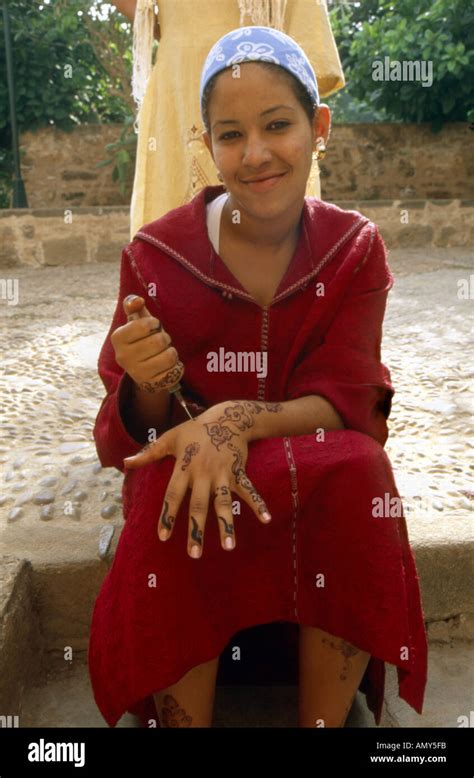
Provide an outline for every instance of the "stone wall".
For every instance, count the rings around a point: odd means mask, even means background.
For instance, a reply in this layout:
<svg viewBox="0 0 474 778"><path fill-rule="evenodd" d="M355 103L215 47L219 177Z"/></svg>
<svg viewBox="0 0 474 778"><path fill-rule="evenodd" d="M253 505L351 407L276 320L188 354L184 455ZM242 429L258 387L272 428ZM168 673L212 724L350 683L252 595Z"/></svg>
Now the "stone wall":
<svg viewBox="0 0 474 778"><path fill-rule="evenodd" d="M465 122L446 125L439 134L433 134L429 125L393 124L372 124L334 125L325 161L321 163L322 197L332 200L464 199L474 199L474 133ZM118 183L112 181L112 165L97 169L96 164L109 156L105 145L118 140L123 125L81 125L69 134L51 127L22 134L20 140L23 151L22 170L30 208L79 207L129 204L133 185L133 170L130 166L125 194L121 195Z"/></svg>
<svg viewBox="0 0 474 778"><path fill-rule="evenodd" d="M119 183L112 180L113 163L102 168L96 168L97 164L110 157L110 152L106 149L107 144L117 142L123 129L122 125L108 125L92 124L79 126L69 133L53 128L43 128L36 132L21 133L20 142L22 151L21 166L29 208L70 208L80 206L126 205L130 203L133 181L133 171L130 167L124 196L120 192Z"/></svg>
<svg viewBox="0 0 474 778"><path fill-rule="evenodd" d="M119 263L122 248L129 243L129 206L74 208L72 223L65 223L63 209L20 209L0 210L0 267L8 268L20 265L41 266L70 265L103 261ZM469 250L474 244L474 201L460 200L398 201L340 201L335 204L345 209L358 210L377 224L388 248L432 248L464 247Z"/></svg>
<svg viewBox="0 0 474 778"><path fill-rule="evenodd" d="M324 162L321 166L322 197L329 200L434 199L474 199L474 131L469 129L469 124L447 124L438 135L433 133L428 125L395 124L384 123L376 124L335 125Z"/></svg>

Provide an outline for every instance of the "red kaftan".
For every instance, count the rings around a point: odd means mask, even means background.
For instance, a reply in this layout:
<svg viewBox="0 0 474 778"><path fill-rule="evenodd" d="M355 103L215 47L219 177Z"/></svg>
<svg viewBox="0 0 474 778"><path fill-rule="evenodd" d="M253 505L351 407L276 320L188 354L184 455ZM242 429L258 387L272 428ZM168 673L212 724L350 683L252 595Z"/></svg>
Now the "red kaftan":
<svg viewBox="0 0 474 778"><path fill-rule="evenodd" d="M151 694L177 682L188 670L220 654L235 633L255 625L281 621L318 627L372 654L360 686L378 725L383 702L385 661L397 666L400 696L421 714L427 673L427 643L418 579L404 518L375 518L372 514L373 497L399 496L385 446L393 390L388 369L380 362L382 327L387 295L393 283L382 240L375 225L356 211L346 211L312 197L305 197L299 243L270 306L262 308L235 278L214 250L207 234L205 204L225 190L221 185L205 187L187 204L144 226L123 250L119 294L112 324L99 356L99 372L107 391L93 429L102 466L123 469L123 458L138 452L143 447L126 432L119 411L119 400L130 379L116 363L109 335L126 320L121 301L132 292L144 297L148 310L162 321L186 368L182 385L193 415L227 398L281 402L311 394L326 396L340 414L347 429L326 432L324 442L314 434L257 440L250 444L246 472L272 513L272 525L261 525L244 500L235 519L237 546L231 553L222 550L213 507L206 525L202 558L194 561L186 551L190 490L180 508L171 539L162 544L156 533L163 497L176 460L172 456L126 473L123 488L125 522L111 568L96 599L91 624L88 660L95 701L108 724L113 727L127 710L156 717ZM223 347L226 352L268 352L268 374L261 378L254 372L207 372L207 353ZM174 424L188 419L180 406L173 401ZM157 587L148 586L150 573L157 576Z"/></svg>

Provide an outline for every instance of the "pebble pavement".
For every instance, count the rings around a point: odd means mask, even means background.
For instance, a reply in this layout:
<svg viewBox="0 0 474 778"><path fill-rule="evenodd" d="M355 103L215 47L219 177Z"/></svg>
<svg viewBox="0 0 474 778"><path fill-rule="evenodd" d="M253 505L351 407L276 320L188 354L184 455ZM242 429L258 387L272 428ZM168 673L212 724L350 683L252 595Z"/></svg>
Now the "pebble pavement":
<svg viewBox="0 0 474 778"><path fill-rule="evenodd" d="M0 553L2 549L2 530L17 522L39 527L38 522L97 522L97 513L87 509L88 503L99 504L102 523L98 554L105 557L114 531L110 519L120 518L122 474L111 468L103 469L98 461L91 432L105 390L97 373L97 356L110 325L118 291L119 262L60 267L16 268L10 272L19 283L19 304L10 305L2 298L0 401L2 432L0 444ZM474 274L472 255L465 249L394 250L388 259L395 278L385 318L382 359L390 370L396 392L389 421L390 436L385 448L393 465L407 520L415 517L439 535L457 518L466 518L472 507L473 490L472 435L472 339L474 275L469 299L460 293L460 286Z"/></svg>

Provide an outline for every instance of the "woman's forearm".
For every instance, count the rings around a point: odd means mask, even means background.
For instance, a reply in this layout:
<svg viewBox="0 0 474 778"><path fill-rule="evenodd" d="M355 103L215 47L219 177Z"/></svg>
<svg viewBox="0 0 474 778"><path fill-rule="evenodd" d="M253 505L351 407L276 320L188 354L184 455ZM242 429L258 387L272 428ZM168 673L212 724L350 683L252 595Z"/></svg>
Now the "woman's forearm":
<svg viewBox="0 0 474 778"><path fill-rule="evenodd" d="M135 13L136 8L137 0L114 0L113 4L115 5L117 9L131 21L133 21Z"/></svg>
<svg viewBox="0 0 474 778"><path fill-rule="evenodd" d="M233 434L244 433L249 441L264 438L310 434L319 429L329 430L344 429L344 424L339 414L329 401L323 397L315 395L309 395L297 399L280 403L241 400L227 401L218 404L209 409L202 415L201 420L210 422L209 427L210 433L222 438L230 439Z"/></svg>
<svg viewBox="0 0 474 778"><path fill-rule="evenodd" d="M149 442L150 430L156 430L156 437L168 429L171 419L171 395L166 389L151 394L140 389L126 373L122 383L119 399L120 412L125 428L134 439L140 442Z"/></svg>
<svg viewBox="0 0 474 778"><path fill-rule="evenodd" d="M137 4L137 0L115 0L113 4L116 6L117 10L129 19L133 23L134 18ZM160 26L158 19L158 14L155 14L154 17L155 21L154 28L154 36L155 40L159 41L161 36Z"/></svg>

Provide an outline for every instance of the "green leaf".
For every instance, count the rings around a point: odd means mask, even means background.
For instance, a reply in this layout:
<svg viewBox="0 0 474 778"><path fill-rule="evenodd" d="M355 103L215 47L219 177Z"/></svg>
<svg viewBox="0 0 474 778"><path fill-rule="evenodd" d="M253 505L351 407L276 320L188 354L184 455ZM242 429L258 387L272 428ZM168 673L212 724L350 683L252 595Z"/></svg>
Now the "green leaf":
<svg viewBox="0 0 474 778"><path fill-rule="evenodd" d="M448 95L442 99L442 106L444 114L446 114L450 113L456 102L456 100L453 96L449 95Z"/></svg>

